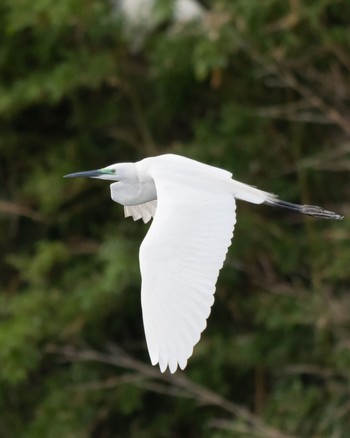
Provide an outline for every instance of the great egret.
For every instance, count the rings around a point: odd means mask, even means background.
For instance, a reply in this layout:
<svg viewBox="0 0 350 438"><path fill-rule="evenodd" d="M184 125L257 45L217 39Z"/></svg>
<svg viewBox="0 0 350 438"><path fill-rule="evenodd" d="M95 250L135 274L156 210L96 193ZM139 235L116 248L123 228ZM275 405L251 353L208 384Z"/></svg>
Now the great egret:
<svg viewBox="0 0 350 438"><path fill-rule="evenodd" d="M214 301L215 285L233 235L233 231L236 220L235 209L235 199L284 208L319 218L341 220L342 216L314 205L298 205L280 200L274 195L232 179L232 173L180 156L168 154L155 157L147 158L135 163L117 163L101 169L70 174L65 177L88 177L114 181L111 185L111 198L124 206L125 216L131 216L135 220L142 218L145 223L153 217L153 222L140 248L139 257L142 280L141 297L144 328L150 358L153 365L158 363L163 373L168 366L171 373L175 372L178 366L183 370L204 329Z"/></svg>

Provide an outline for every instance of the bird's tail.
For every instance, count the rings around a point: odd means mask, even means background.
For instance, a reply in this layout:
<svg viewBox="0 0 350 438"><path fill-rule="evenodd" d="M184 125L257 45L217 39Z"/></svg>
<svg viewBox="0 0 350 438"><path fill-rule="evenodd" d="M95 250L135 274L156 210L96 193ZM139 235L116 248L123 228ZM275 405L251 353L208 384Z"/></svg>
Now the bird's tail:
<svg viewBox="0 0 350 438"><path fill-rule="evenodd" d="M318 218L336 220L342 220L344 217L331 211L327 211L321 207L312 205L302 205L296 204L281 200L275 197L271 196L266 199L263 203L274 207L278 207L286 209L310 216Z"/></svg>
<svg viewBox="0 0 350 438"><path fill-rule="evenodd" d="M266 204L275 207L279 207L310 216L323 219L342 220L344 216L326 210L321 207L312 205L300 205L281 200L275 195L271 193L260 190L255 187L248 185L232 179L231 182L235 198L245 201L257 204Z"/></svg>

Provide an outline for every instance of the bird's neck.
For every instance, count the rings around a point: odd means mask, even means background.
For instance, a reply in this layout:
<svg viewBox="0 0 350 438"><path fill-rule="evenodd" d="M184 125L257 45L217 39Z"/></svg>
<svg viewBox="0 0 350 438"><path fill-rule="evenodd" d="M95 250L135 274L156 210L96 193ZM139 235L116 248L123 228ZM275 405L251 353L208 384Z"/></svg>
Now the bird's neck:
<svg viewBox="0 0 350 438"><path fill-rule="evenodd" d="M125 206L137 205L157 199L157 195L155 186L153 180L143 182L134 182L130 183L121 181L116 183L111 184L111 196L112 200Z"/></svg>

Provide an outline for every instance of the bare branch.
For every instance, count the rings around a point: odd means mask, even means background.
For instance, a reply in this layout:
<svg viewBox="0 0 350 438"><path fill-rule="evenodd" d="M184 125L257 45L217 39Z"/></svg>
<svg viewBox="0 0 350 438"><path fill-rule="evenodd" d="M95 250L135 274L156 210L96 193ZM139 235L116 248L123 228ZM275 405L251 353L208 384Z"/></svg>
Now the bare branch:
<svg viewBox="0 0 350 438"><path fill-rule="evenodd" d="M309 103L311 107L319 111L329 122L339 126L349 137L350 135L350 121L349 117L345 116L334 107L328 104L321 96L317 94L309 87L301 83L293 73L291 67L287 70L276 57L271 60L271 62L267 62L253 47L249 46L246 50L253 60L263 66L265 70L265 74L273 75L277 80L278 87L283 85L283 84L297 92L303 99Z"/></svg>
<svg viewBox="0 0 350 438"><path fill-rule="evenodd" d="M322 113L332 122L340 127L346 134L350 136L350 120L342 115L338 110L328 105L320 96L315 94L311 89L304 85L300 83L293 74L289 71L281 71L281 76L288 86L293 89L306 99L313 107L317 109Z"/></svg>
<svg viewBox="0 0 350 438"><path fill-rule="evenodd" d="M304 374L313 375L323 379L344 378L348 380L350 376L348 373L337 371L316 365L310 364L297 364L293 365L289 365L280 370L279 374L287 375Z"/></svg>
<svg viewBox="0 0 350 438"><path fill-rule="evenodd" d="M59 354L66 360L70 362L93 361L125 368L137 372L141 377L135 378L134 382L140 386L153 391L179 396L183 396L192 398L202 405L213 405L219 407L233 416L237 418L249 427L250 432L254 431L255 436L270 438L292 438L291 436L267 425L256 415L252 413L247 409L236 404L226 399L215 392L192 381L179 371L173 375L168 372L162 374L158 369L135 359L127 354L115 344L110 344L108 347L109 353L103 353L92 350L81 350L72 346L60 347L49 345L46 352ZM120 385L120 380L115 382ZM147 379L151 379L150 383ZM171 390L168 389L170 385Z"/></svg>
<svg viewBox="0 0 350 438"><path fill-rule="evenodd" d="M341 47L334 45L332 45L329 50L336 55L336 56L341 63L350 71L350 58L348 55L348 51L344 51Z"/></svg>
<svg viewBox="0 0 350 438"><path fill-rule="evenodd" d="M342 171L350 169L350 160L344 157L347 157L350 151L350 142L344 142L338 146L326 151L300 160L298 163L288 167L283 173L286 174L292 172L294 172L298 169L306 169L310 168L315 169L333 171Z"/></svg>
<svg viewBox="0 0 350 438"><path fill-rule="evenodd" d="M19 216L26 217L33 220L38 221L43 221L43 217L40 213L36 212L29 208L25 206L13 202L3 201L5 200L0 200L0 212L14 215Z"/></svg>
<svg viewBox="0 0 350 438"><path fill-rule="evenodd" d="M294 27L299 23L300 19L300 4L299 0L289 0L290 6L290 10L288 14L276 21L268 25L264 30L268 33L278 32L281 31L288 30Z"/></svg>
<svg viewBox="0 0 350 438"><path fill-rule="evenodd" d="M214 419L210 421L209 420L208 426L210 427L228 431L244 434L244 436L247 436L248 432L250 437L263 438L267 436L255 430L250 426L247 424L243 424L239 423L237 424L229 420L225 419Z"/></svg>

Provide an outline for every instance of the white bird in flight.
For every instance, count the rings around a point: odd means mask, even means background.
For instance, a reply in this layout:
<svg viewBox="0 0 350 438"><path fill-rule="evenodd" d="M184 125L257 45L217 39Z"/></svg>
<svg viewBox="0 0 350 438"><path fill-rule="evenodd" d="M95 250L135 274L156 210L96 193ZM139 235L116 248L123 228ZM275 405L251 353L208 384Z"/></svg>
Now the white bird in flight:
<svg viewBox="0 0 350 438"><path fill-rule="evenodd" d="M113 181L110 187L112 200L123 205L126 217L131 216L135 220L142 219L146 223L153 217L153 222L140 247L139 256L142 283L141 292L142 314L147 345L152 365L158 364L163 373L168 366L171 373L175 372L178 366L183 370L206 325L214 300L215 286L233 236L233 231L236 220L236 199L258 204L266 204L291 210L319 218L341 220L342 216L314 205L299 205L280 200L274 195L233 179L230 172L177 155L167 154L155 157L147 158L135 163L117 163L101 169L64 175L68 177L89 177Z"/></svg>

